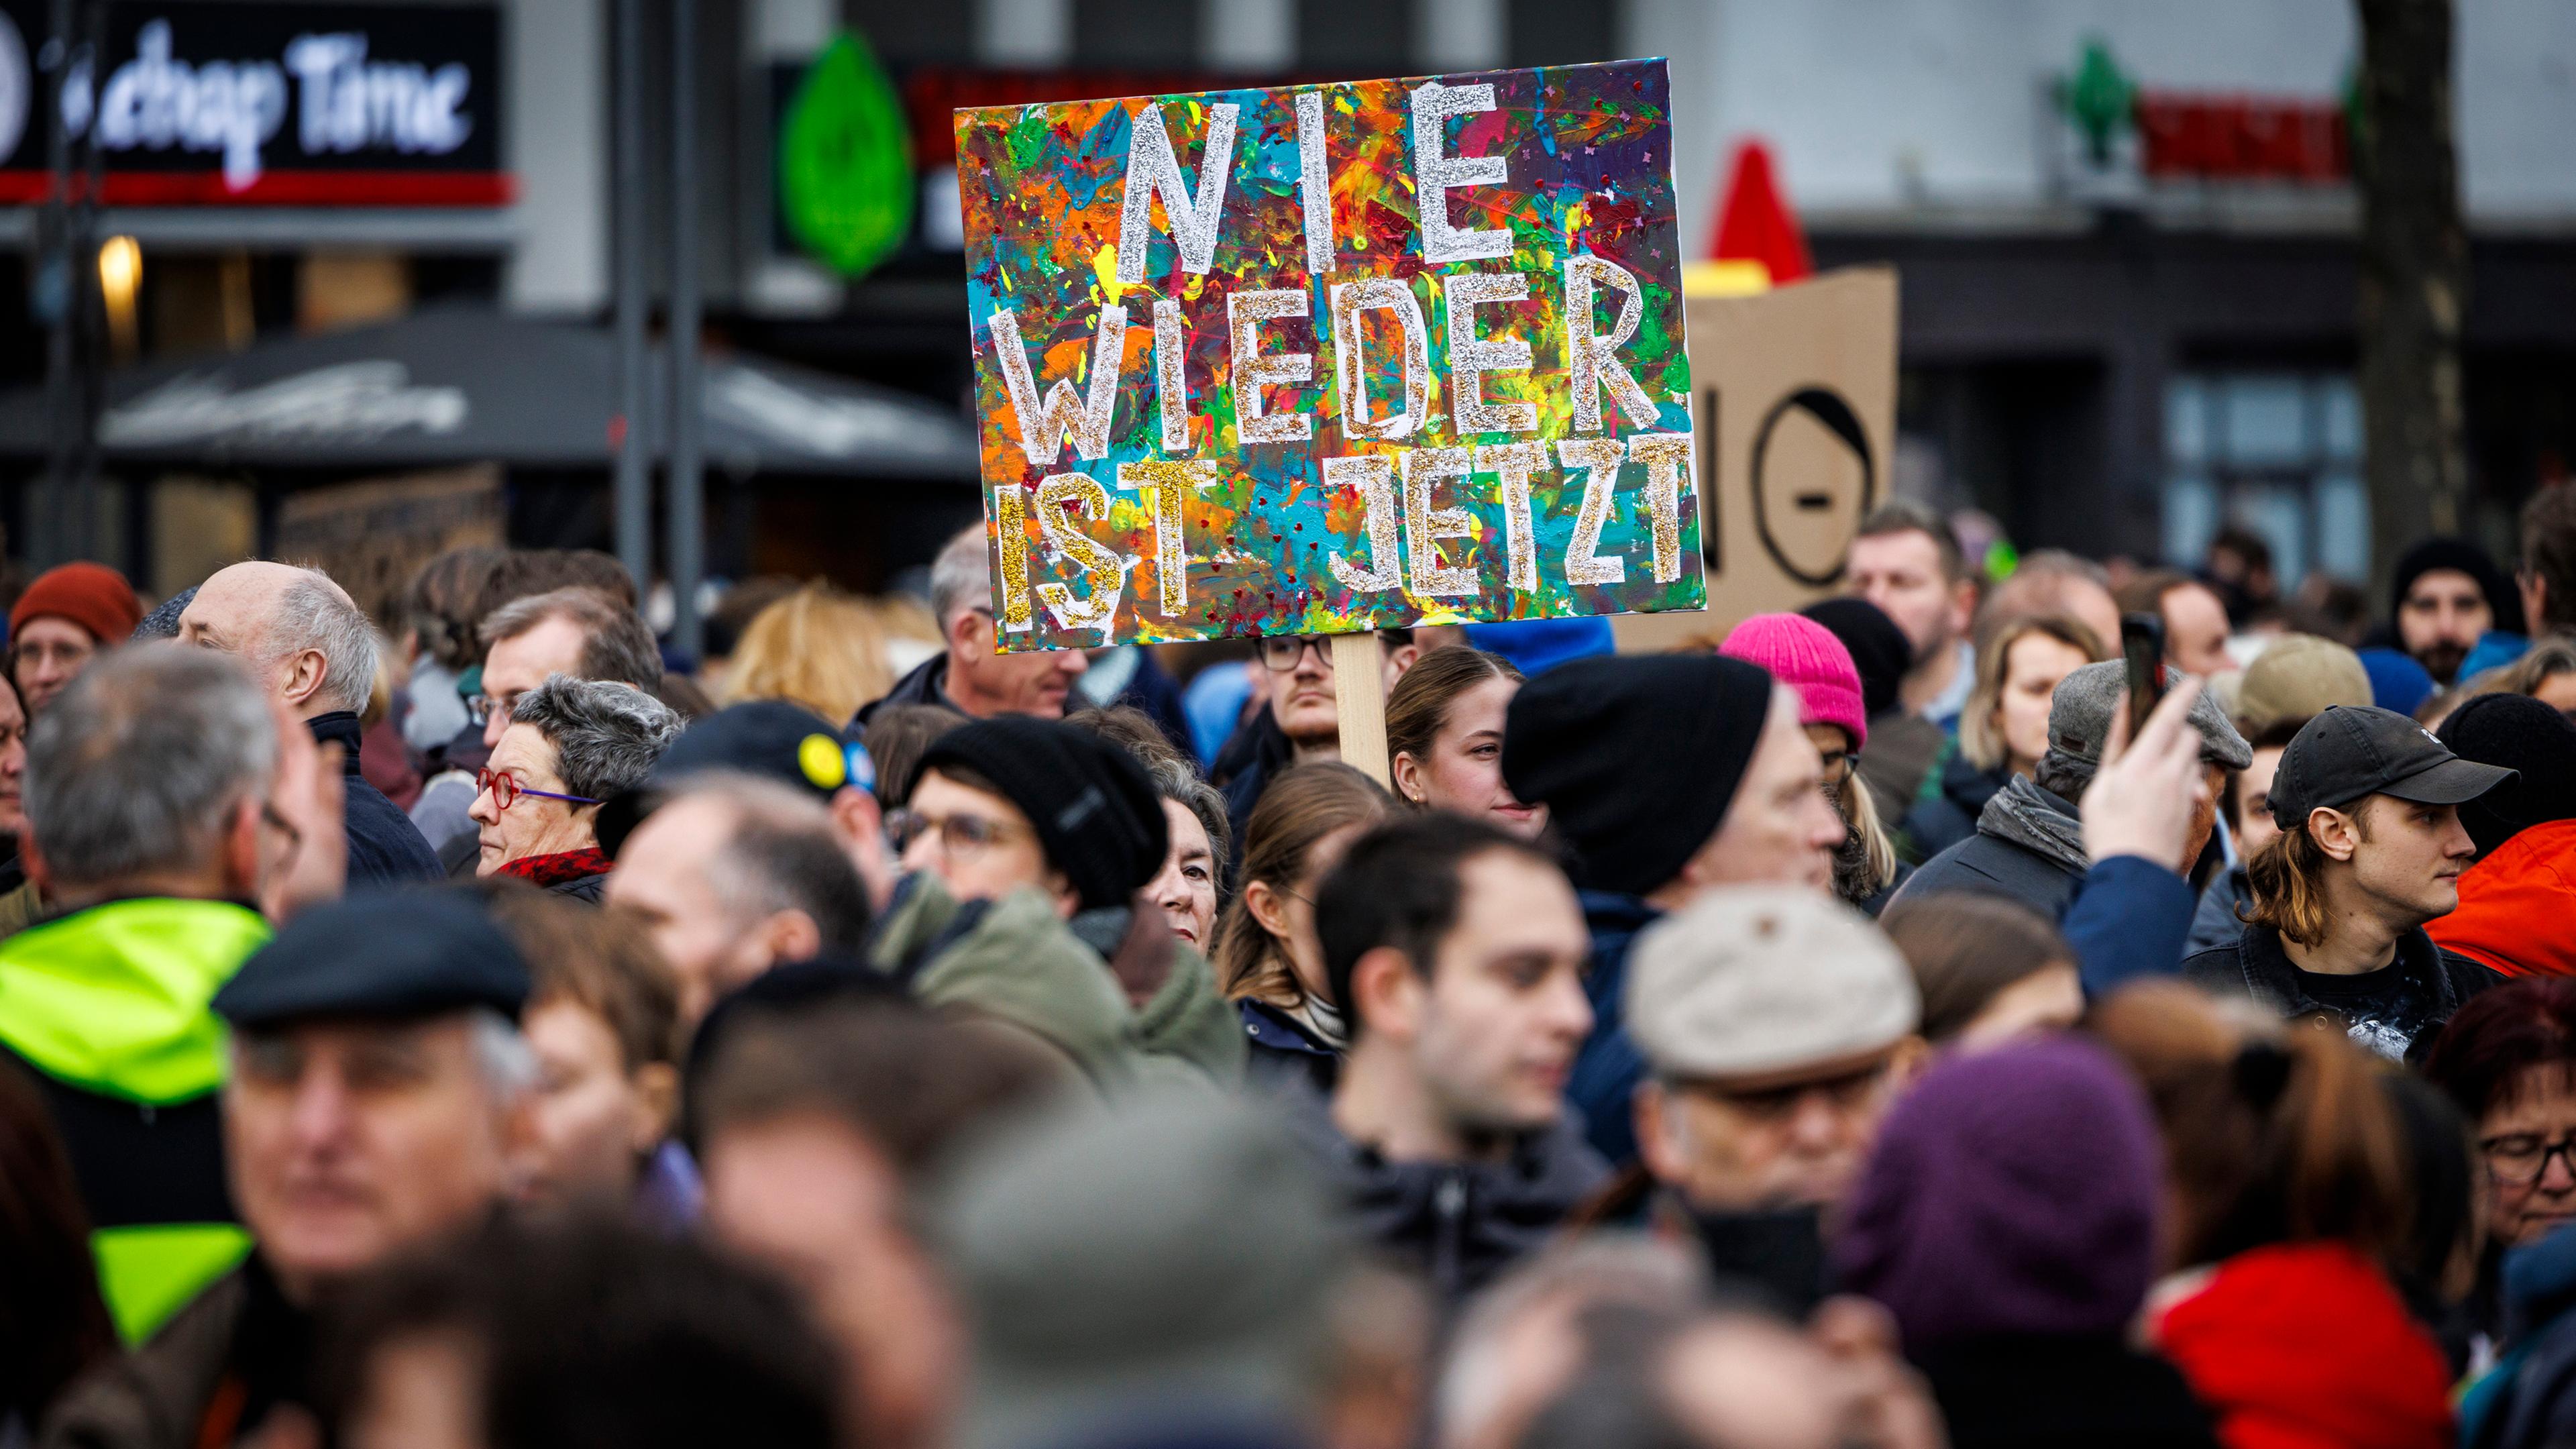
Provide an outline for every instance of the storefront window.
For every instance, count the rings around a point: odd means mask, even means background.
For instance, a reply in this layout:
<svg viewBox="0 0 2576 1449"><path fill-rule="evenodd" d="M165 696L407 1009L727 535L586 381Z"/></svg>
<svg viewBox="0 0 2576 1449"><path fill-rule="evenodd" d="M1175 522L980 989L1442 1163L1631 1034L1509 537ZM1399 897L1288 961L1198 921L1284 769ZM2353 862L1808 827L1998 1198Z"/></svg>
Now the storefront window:
<svg viewBox="0 0 2576 1449"><path fill-rule="evenodd" d="M2182 568L2201 564L2211 537L2229 523L2250 529L2269 541L2283 589L2294 589L2312 568L2351 581L2366 575L2369 556L2368 508L2359 477L2360 427L2357 391L2348 373L2212 370L2177 373L2168 385L2162 543L2166 562Z"/></svg>

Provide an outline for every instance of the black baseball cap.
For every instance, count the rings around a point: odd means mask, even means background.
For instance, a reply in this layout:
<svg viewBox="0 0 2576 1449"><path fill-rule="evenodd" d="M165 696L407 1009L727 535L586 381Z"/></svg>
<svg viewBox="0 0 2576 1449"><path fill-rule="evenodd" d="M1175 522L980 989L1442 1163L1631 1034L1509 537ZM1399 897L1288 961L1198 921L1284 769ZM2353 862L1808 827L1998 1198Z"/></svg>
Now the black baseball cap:
<svg viewBox="0 0 2576 1449"><path fill-rule="evenodd" d="M646 785L605 802L598 814L595 829L602 851L614 859L633 830L691 774L711 770L727 770L778 781L827 802L844 786L874 791L874 768L856 735L832 725L800 706L778 700L757 700L732 705L692 723L657 761Z"/></svg>
<svg viewBox="0 0 2576 1449"><path fill-rule="evenodd" d="M2301 729L2283 753L2268 798L2275 821L2285 829L2298 829L2316 808L2339 808L2376 792L2424 804L2457 805L2473 800L2517 776L2515 770L2463 760L2409 716L2373 706L2330 706Z"/></svg>

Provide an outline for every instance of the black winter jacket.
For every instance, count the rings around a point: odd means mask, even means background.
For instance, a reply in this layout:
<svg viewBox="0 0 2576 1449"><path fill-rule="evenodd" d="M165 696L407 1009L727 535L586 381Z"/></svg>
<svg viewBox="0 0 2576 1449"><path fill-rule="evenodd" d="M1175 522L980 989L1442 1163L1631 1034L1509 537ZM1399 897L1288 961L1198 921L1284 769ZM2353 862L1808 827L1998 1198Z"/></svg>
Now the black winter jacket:
<svg viewBox="0 0 2576 1449"><path fill-rule="evenodd" d="M2347 1022L2355 1042L2383 1057L2411 1060L2466 999L2503 980L2498 974L2470 959L2441 949L2419 927L2399 938L2391 971L2399 973L2413 990L2401 994L2398 1009L2391 1015ZM2248 996L2289 1018L2345 1014L2304 990L2274 928L2247 923L2234 944L2188 956L2181 965L2184 978L2213 991Z"/></svg>
<svg viewBox="0 0 2576 1449"><path fill-rule="evenodd" d="M2084 867L2064 864L2020 843L1994 834L1982 822L1977 833L1926 861L1898 893L1897 900L1912 900L1950 891L1971 891L2004 896L2024 904L2054 923L2062 917L2084 876ZM2075 808L2060 797L2041 791L2053 808L2071 821L2076 817Z"/></svg>
<svg viewBox="0 0 2576 1449"><path fill-rule="evenodd" d="M1399 1265L1422 1273L1445 1304L1454 1306L1546 1241L1570 1212L1609 1176L1605 1162L1587 1146L1570 1116L1519 1141L1505 1163L1393 1162L1344 1136L1332 1118L1330 1099L1318 1093L1302 1093L1287 1111L1291 1128L1314 1157L1359 1235Z"/></svg>
<svg viewBox="0 0 2576 1449"><path fill-rule="evenodd" d="M347 856L346 886L350 889L444 879L444 871L435 852L404 812L360 774L360 723L356 713L335 710L307 721L317 743L338 743L343 746L344 820Z"/></svg>

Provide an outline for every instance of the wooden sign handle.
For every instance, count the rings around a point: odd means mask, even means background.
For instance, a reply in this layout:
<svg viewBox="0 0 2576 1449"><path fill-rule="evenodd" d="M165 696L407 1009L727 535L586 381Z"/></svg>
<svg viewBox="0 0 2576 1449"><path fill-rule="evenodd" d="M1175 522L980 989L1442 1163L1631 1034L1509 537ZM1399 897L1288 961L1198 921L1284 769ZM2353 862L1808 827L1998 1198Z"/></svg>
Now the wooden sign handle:
<svg viewBox="0 0 2576 1449"><path fill-rule="evenodd" d="M1369 775L1383 787L1392 790L1386 742L1384 680L1381 645L1374 631L1331 636L1339 733L1339 759Z"/></svg>

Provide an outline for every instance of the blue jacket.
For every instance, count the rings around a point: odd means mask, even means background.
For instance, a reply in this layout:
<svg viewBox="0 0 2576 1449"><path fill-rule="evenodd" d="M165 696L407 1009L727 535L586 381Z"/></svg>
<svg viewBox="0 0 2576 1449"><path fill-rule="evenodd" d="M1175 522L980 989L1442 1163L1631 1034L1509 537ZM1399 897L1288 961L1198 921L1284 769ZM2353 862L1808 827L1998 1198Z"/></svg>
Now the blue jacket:
<svg viewBox="0 0 2576 1449"><path fill-rule="evenodd" d="M2189 882L2176 872L2138 856L2122 855L2093 863L2076 887L2076 895L2059 924L2075 953L2086 996L2096 999L2137 978L2176 975L2181 969L2196 904Z"/></svg>
<svg viewBox="0 0 2576 1449"><path fill-rule="evenodd" d="M1235 1002L1245 1032L1248 1051L1245 1078L1253 1087L1289 1091L1304 1089L1329 1097L1338 1080L1341 1053L1320 1039L1288 1013L1266 1003L1246 998Z"/></svg>
<svg viewBox="0 0 2576 1449"><path fill-rule="evenodd" d="M2563 1228L2532 1244L2506 1254L2503 1267L2503 1292L2508 1321L2507 1350L2494 1369L2472 1386L2461 1401L2459 1443L2463 1449L2536 1449L2576 1442L2576 1312L2576 1232Z"/></svg>
<svg viewBox="0 0 2576 1449"><path fill-rule="evenodd" d="M317 743L339 742L344 748L344 823L347 857L346 886L352 890L367 886L389 886L412 882L436 882L445 878L437 855L403 811L360 775L361 731L357 714L335 710L307 721Z"/></svg>
<svg viewBox="0 0 2576 1449"><path fill-rule="evenodd" d="M1584 890L1579 895L1593 943L1586 988L1594 1014L1594 1028L1578 1054L1567 1088L1567 1100L1583 1115L1588 1143L1616 1168L1637 1159L1631 1100L1645 1070L1644 1058L1626 1032L1623 1016L1624 986L1629 954L1636 936L1663 914L1634 895Z"/></svg>

